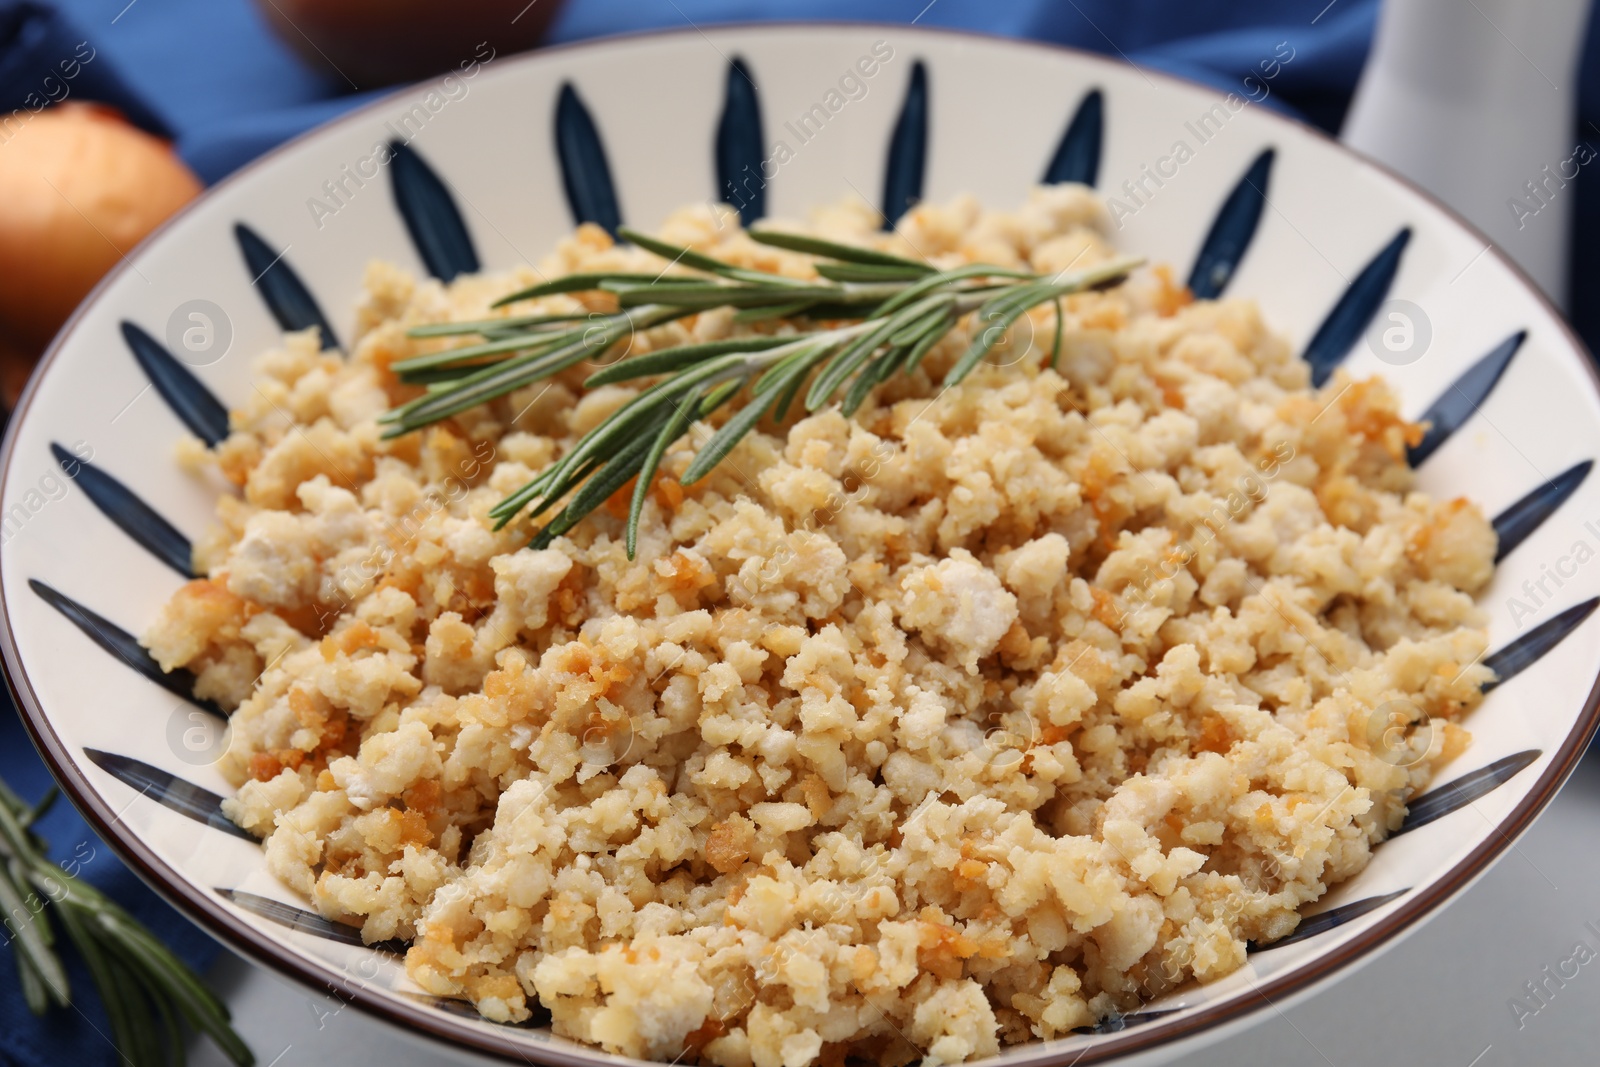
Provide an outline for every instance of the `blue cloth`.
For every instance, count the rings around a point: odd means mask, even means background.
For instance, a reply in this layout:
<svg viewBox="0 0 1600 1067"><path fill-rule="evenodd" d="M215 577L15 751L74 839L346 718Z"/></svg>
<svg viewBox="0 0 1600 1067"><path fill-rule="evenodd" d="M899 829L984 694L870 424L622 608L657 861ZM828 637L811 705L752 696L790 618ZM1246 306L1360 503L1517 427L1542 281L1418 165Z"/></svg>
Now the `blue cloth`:
<svg viewBox="0 0 1600 1067"><path fill-rule="evenodd" d="M0 110L34 106L40 96L98 100L114 104L139 125L173 139L179 152L204 180L216 181L263 151L373 97L350 92L338 78L308 69L269 32L252 0L57 0L51 5L0 0ZM635 30L767 19L907 22L975 30L1066 44L1109 54L1231 90L1278 41L1291 41L1297 57L1274 81L1268 103L1336 132L1367 54L1378 0L1294 0L1006 0L817 0L567 0L548 37L553 42L569 42ZM41 1022L25 1012L8 953L0 951L0 1060L26 1065L114 1063L105 1018L76 959L69 963L83 1014L55 1013ZM94 852L84 875L122 902L192 965L205 966L215 945L136 880L65 803L42 826L60 860ZM1600 279L1600 207L1592 168L1581 172L1577 183L1571 317L1592 348L1600 341L1600 303L1586 299ZM0 711L0 776L28 798L42 794L50 780L8 703ZM1580 89L1580 136L1600 138L1600 27L1590 26ZM94 57L72 69L60 65L76 55L85 41Z"/></svg>
<svg viewBox="0 0 1600 1067"><path fill-rule="evenodd" d="M120 1061L110 1040L111 1028L91 978L75 951L65 947L61 952L73 996L73 1009L53 1010L42 1018L31 1015L20 992L12 948L7 944L0 948L0 1062L25 1067L59 1067L63 1064L112 1064ZM193 968L203 971L217 955L219 945L149 889L90 829L70 803L61 798L36 828L51 843L50 856L67 871L94 884L157 934L164 943ZM53 783L6 695L0 700L0 777L27 801L41 800ZM57 945L69 944L57 923Z"/></svg>

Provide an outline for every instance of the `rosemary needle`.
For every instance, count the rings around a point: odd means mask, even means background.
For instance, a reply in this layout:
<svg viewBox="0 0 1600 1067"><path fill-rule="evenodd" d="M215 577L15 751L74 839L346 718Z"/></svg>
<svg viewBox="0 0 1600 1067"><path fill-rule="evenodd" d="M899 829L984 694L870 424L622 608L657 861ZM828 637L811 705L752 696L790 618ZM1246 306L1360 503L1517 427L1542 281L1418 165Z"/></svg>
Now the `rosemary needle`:
<svg viewBox="0 0 1600 1067"><path fill-rule="evenodd" d="M1015 321L1039 305L1055 304L1055 335L1048 366L1057 366L1062 345L1064 295L1120 283L1143 260L1123 258L1075 272L1046 275L985 264L970 264L947 270L880 251L766 228L747 231L756 242L817 257L817 279L799 279L744 267L625 228L618 234L668 262L661 273L591 272L568 275L512 293L496 302L494 308L549 295L590 291L612 294L620 309L581 317L538 314L416 327L412 337L479 336L481 340L397 362L393 368L403 381L426 387L425 394L383 415L389 437L411 432L595 358L636 332L716 307L733 309L735 322L793 321L799 332L789 335L759 335L677 346L616 360L587 378L585 388L651 377L654 382L581 437L566 455L490 510L499 527L524 514L537 518L565 500L564 506L533 536L540 547L569 530L634 478L625 534L629 559L636 555L642 508L665 453L699 419L746 391L748 401L700 446L679 480L685 486L709 474L766 415L783 416L802 394L806 410L815 412L838 400L846 416L858 410L873 390L897 373L913 373L929 351L967 315L973 315L972 337L942 381L949 387L971 374Z"/></svg>
<svg viewBox="0 0 1600 1067"><path fill-rule="evenodd" d="M254 1063L253 1054L231 1027L226 1005L180 960L112 900L49 860L46 844L30 827L54 798L54 793L31 809L0 782L0 897L25 999L34 1014L71 1005L68 977L55 950L54 925L56 921L76 948L100 994L120 1058L136 1067L158 1067L185 1062L185 1027L205 1033L240 1067Z"/></svg>

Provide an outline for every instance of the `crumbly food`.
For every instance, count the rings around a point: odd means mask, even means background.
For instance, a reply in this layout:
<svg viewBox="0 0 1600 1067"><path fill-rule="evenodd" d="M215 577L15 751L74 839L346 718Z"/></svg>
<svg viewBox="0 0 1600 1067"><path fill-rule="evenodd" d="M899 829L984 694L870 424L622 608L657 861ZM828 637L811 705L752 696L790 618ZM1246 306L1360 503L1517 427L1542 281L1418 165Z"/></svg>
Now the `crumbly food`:
<svg viewBox="0 0 1600 1067"><path fill-rule="evenodd" d="M384 442L374 418L408 393L387 368L435 343L407 338L413 325L487 317L493 298L546 276L584 269L657 269L659 261L584 225L540 266L441 285L374 263L348 360L297 333L259 360L259 380L213 453L191 442L184 456L238 484L195 554L203 578L178 591L144 639L164 667L195 670L198 693L236 708L222 769L239 787L226 812L264 840L269 868L328 916L359 924L366 939L411 938L406 971L425 991L469 998L488 1019L521 1022L543 1004L558 1034L632 1056L775 1067L866 1057L886 1064L958 1062L1084 1026L1190 979L1210 982L1243 964L1246 944L1290 933L1299 907L1360 870L1436 767L1468 743L1457 720L1479 700L1485 634L1470 595L1489 579L1496 537L1474 504L1414 493L1404 447L1418 438L1383 382L1338 377L1321 390L1248 301L1193 302L1163 269L1066 301L1059 369L1047 367L1055 312L1038 310L960 387L937 383L967 339L959 326L914 376L891 381L851 420L834 409L762 427L699 484L677 484L693 449L677 445L648 497L633 563L622 541L629 489L544 551L529 550L525 523L494 532L485 514L630 395L628 387L581 390L584 367L423 432ZM864 207L825 209L811 231L949 265L972 260L1052 271L1108 257L1100 206L1085 189L1037 189L1016 212L985 211L970 198L916 208L887 236ZM808 259L750 242L726 210L700 206L672 216L662 236L736 261L805 277ZM634 352L753 329L712 311L634 339ZM604 308L603 296L547 297L550 312Z"/></svg>

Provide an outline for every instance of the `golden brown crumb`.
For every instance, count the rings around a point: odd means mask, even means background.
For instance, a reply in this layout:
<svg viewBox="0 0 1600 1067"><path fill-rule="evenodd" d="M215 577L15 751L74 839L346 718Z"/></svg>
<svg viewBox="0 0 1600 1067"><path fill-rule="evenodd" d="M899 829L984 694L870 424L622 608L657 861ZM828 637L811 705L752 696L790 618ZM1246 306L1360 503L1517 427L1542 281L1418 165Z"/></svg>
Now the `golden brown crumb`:
<svg viewBox="0 0 1600 1067"><path fill-rule="evenodd" d="M1060 369L1044 368L1054 309L1043 309L992 364L948 392L937 381L967 341L959 327L914 376L892 380L851 420L830 409L755 432L702 482L679 486L691 445L675 445L646 500L636 561L621 540L630 488L546 550L528 550L526 525L494 531L486 513L632 394L631 387L584 390L585 366L424 432L386 442L374 419L408 394L388 366L441 343L408 338L414 324L483 317L504 292L573 270L658 270L658 261L585 225L534 270L435 283L374 264L348 362L299 333L259 361L259 383L214 460L239 487L195 552L204 579L180 590L145 638L164 666L196 670L201 691L236 709L222 769L239 787L227 813L264 839L268 867L326 915L359 924L366 939L411 938L407 974L429 993L470 998L488 1019L521 1022L542 1001L557 1033L631 1055L749 1067L965 1061L1022 1040L1058 1037L1192 978L1211 982L1243 964L1245 943L1288 934L1302 905L1359 871L1437 765L1468 744L1458 720L1478 703L1485 635L1470 596L1491 574L1495 535L1475 505L1416 494L1403 456L1418 434L1381 380L1308 388L1306 370L1247 301L1198 302L1161 269L1067 301ZM1107 257L1098 203L1081 187L1038 189L1017 212L985 212L970 198L916 208L887 236L863 206L819 212L814 231L952 265L979 259L1054 270ZM749 241L727 212L695 207L670 218L665 238L805 278L809 260ZM712 311L636 338L634 352L755 329ZM538 310L579 315L606 297L546 297Z"/></svg>

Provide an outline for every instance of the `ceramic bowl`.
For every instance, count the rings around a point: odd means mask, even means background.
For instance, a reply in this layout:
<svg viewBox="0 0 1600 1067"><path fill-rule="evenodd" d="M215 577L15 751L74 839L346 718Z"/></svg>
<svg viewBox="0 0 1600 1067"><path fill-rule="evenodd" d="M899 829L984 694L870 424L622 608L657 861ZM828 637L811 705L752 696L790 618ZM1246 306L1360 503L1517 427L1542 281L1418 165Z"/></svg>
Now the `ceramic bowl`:
<svg viewBox="0 0 1600 1067"><path fill-rule="evenodd" d="M364 264L377 257L438 277L532 261L579 220L653 226L686 201L729 199L747 216L802 216L815 204L861 195L895 218L912 202L970 192L992 206L1014 206L1036 182L1087 181L1108 195L1119 246L1173 266L1198 294L1251 296L1324 379L1337 365L1386 376L1433 429L1412 454L1422 488L1439 497L1469 494L1496 517L1504 559L1484 596L1498 683L1469 721L1474 743L1444 769L1364 870L1312 907L1292 938L1251 952L1246 966L1214 985L1186 987L1084 1034L1010 1049L1002 1058L1017 1065L1167 1057L1344 976L1434 913L1509 849L1569 772L1595 727L1600 594L1600 480L1586 477L1600 448L1600 400L1587 356L1553 309L1487 242L1419 191L1260 104L1294 51L1282 44L1230 96L1062 48L901 27L785 25L664 33L554 49L519 58L467 57L452 77L395 94L292 142L218 185L129 256L80 309L52 347L7 430L3 462L0 642L20 709L58 777L101 834L197 922L247 956L415 1033L472 1053L548 1064L613 1063L619 1058L552 1037L545 1028L499 1026L410 986L395 945L364 946L352 928L320 918L266 871L261 850L221 816L215 709L190 698L187 676L161 674L134 640L189 572L188 538L205 529L222 486L180 471L173 446L185 431L215 441L251 385L250 358L288 329L322 325L328 345L350 335Z"/></svg>

